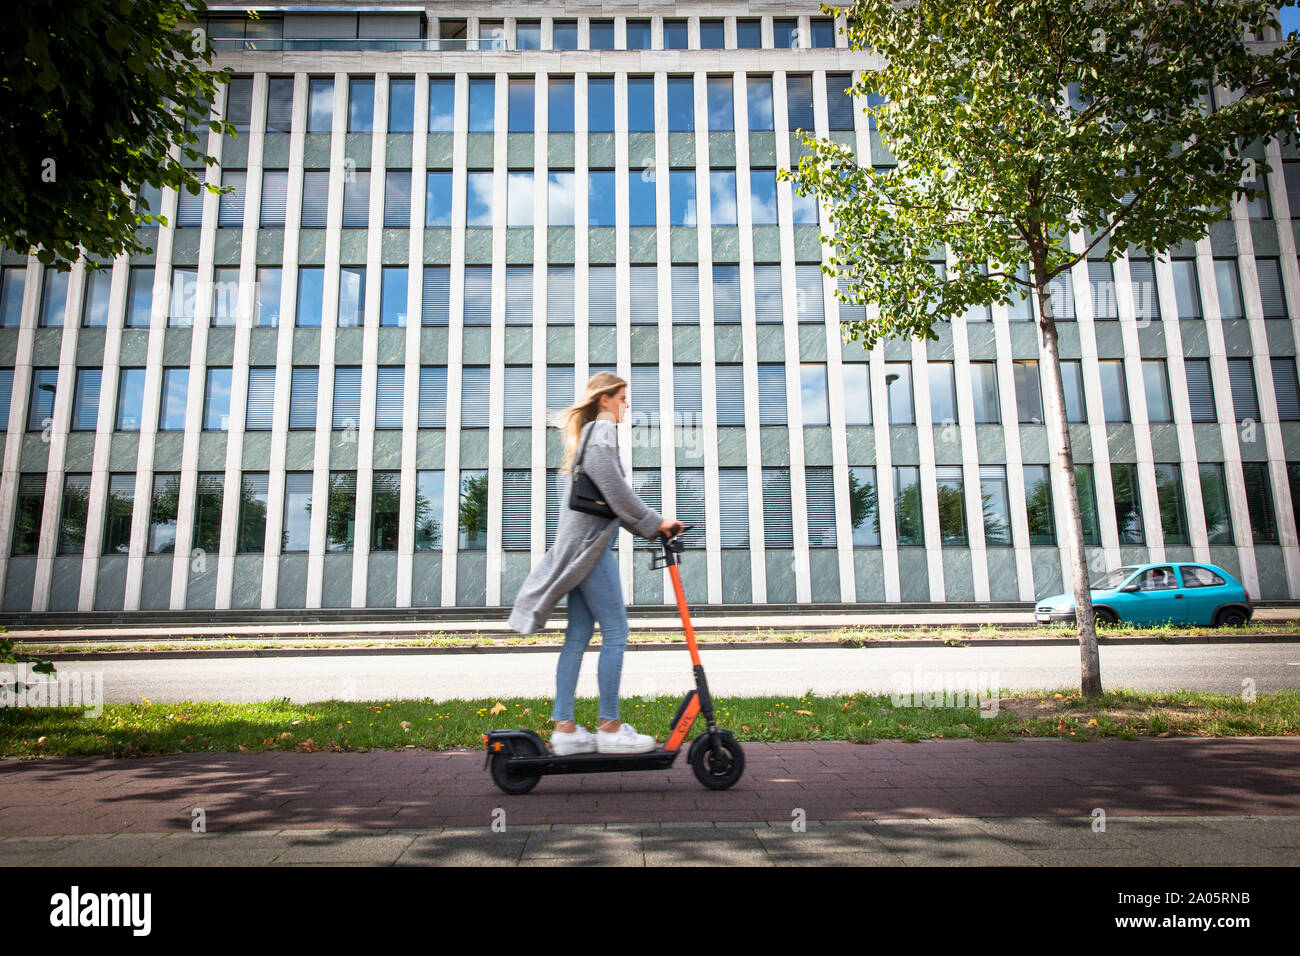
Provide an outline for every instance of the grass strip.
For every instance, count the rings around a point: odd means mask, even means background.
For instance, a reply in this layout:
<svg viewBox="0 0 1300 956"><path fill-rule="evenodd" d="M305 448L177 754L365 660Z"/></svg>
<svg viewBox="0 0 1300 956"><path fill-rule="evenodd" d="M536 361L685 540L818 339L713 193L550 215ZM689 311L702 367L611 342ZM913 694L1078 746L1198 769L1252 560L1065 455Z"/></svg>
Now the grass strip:
<svg viewBox="0 0 1300 956"><path fill-rule="evenodd" d="M154 703L144 699L135 704L103 704L101 715L87 717L83 708L0 707L0 756L25 758L74 755L139 756L187 752L360 751L379 749L482 749L482 734L493 728L526 727L549 739L551 698L290 703L287 699L251 704L211 702ZM1286 736L1300 734L1300 690L1261 694L1251 702L1239 696L1184 692L1152 694L1118 689L1092 701L1063 689L947 700L970 706L923 706L933 700L904 698L900 707L887 695L857 694L715 698L716 718L742 741L888 740L1062 738L1084 741L1101 738ZM624 698L621 717L663 741L679 702L679 697ZM578 700L577 718L591 728L595 724L596 699Z"/></svg>
<svg viewBox="0 0 1300 956"><path fill-rule="evenodd" d="M375 638L322 635L298 635L288 638L239 639L232 636L217 640L202 638L134 643L117 641L77 644L20 644L22 651L32 655L112 652L126 654L144 651L253 650L317 647L381 648L385 647L466 648L529 646L560 646L565 642L563 633L519 636L431 632L422 636ZM1067 625L1043 625L1013 628L987 624L976 627L909 627L853 626L827 630L806 630L769 628L735 632L699 630L696 636L700 644L774 643L835 642L847 648L872 643L936 639L955 646L973 639L1077 638L1077 630ZM1296 635L1300 623L1275 622L1251 623L1234 629L1164 625L1140 627L1130 625L1098 626L1100 638L1135 637L1166 639ZM634 631L628 641L633 644L685 644L682 631ZM596 634L590 646L600 646L600 637Z"/></svg>

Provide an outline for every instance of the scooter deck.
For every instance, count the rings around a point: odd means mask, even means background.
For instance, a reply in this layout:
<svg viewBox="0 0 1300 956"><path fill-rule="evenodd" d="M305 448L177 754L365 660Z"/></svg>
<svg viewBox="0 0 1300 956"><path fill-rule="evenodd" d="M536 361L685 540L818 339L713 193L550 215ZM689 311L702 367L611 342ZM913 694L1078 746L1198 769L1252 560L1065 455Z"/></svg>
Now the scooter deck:
<svg viewBox="0 0 1300 956"><path fill-rule="evenodd" d="M509 761L511 769L520 774L544 774L589 773L650 770L667 768L673 764L680 750L667 750L661 747L651 752L628 754L615 754L587 753L567 755L557 755L550 753L539 756L512 756Z"/></svg>

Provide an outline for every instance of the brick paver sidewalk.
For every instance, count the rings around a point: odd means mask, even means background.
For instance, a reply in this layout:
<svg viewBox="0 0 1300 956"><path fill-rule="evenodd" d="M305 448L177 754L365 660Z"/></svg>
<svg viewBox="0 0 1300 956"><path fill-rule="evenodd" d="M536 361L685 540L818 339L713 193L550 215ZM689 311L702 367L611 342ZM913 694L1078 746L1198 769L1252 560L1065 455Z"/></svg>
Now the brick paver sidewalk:
<svg viewBox="0 0 1300 956"><path fill-rule="evenodd" d="M790 822L796 808L810 821L859 821L887 818L1088 816L1096 807L1114 815L1300 815L1300 738L1207 739L1171 738L1081 743L1066 740L889 742L745 743L747 771L733 789L713 793L697 783L683 755L669 771L548 776L527 796L500 793L483 769L483 752L379 751L365 753L293 752L190 754L135 759L69 758L0 762L0 836L190 830L193 810L204 810L208 832L325 827L390 828L487 827L496 808L507 808L511 824Z"/></svg>

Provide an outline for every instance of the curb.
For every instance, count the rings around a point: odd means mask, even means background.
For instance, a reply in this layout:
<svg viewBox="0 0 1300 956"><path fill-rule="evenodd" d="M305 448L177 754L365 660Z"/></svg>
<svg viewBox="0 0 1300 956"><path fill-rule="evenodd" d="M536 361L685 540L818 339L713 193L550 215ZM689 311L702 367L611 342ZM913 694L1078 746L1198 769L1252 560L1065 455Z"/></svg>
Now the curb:
<svg viewBox="0 0 1300 956"><path fill-rule="evenodd" d="M315 656L389 656L427 654L472 654L557 653L562 645L554 643L543 645L492 645L465 647L414 647L406 646L254 648L175 650L141 650L69 652L57 651L39 655L44 660L202 659L207 658L228 659ZM954 643L930 638L841 642L831 641L700 643L701 650L834 649L874 649L910 647L1078 646L1077 638L970 638ZM1233 645L1263 643L1300 643L1300 633L1270 635L1142 637L1098 637L1099 645L1149 645L1172 644ZM628 650L672 651L685 649L685 642L669 643L628 644ZM592 643L586 650L596 653L601 645Z"/></svg>

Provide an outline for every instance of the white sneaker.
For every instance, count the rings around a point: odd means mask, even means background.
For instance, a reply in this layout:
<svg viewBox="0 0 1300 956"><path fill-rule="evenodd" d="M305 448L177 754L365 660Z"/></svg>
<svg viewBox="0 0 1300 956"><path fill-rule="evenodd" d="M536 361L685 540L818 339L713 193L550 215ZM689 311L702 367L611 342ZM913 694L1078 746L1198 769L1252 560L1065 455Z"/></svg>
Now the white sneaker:
<svg viewBox="0 0 1300 956"><path fill-rule="evenodd" d="M618 731L610 733L599 729L596 735L596 748L598 753L644 753L654 750L657 745L654 736L637 733L632 725L622 722Z"/></svg>
<svg viewBox="0 0 1300 956"><path fill-rule="evenodd" d="M595 752L597 748L596 738L583 725L576 725L574 732L569 733L557 731L553 733L550 745L553 753L559 756Z"/></svg>

